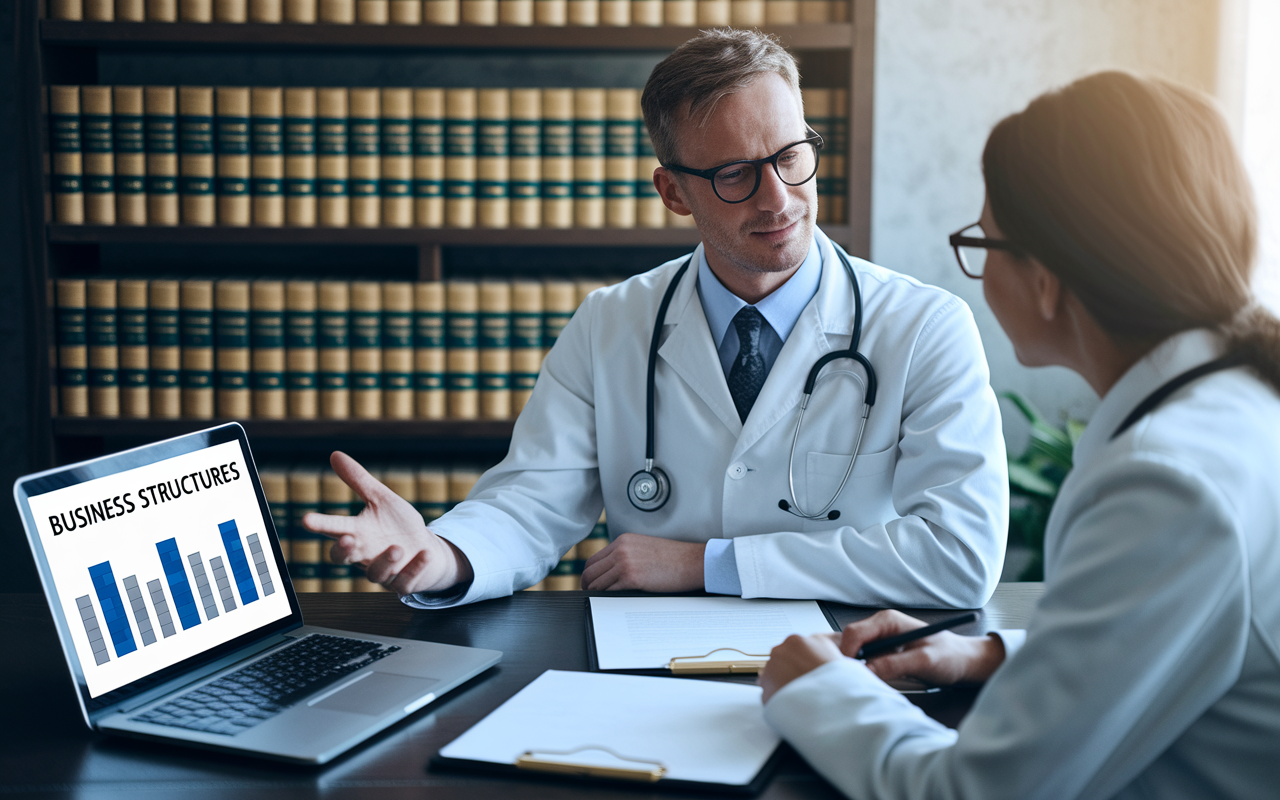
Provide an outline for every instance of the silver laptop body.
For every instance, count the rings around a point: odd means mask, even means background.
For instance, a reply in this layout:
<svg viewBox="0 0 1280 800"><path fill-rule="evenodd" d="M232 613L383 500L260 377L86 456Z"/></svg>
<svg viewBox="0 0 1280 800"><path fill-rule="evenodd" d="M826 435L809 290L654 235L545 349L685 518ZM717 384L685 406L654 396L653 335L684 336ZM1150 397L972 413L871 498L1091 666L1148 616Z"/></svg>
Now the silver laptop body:
<svg viewBox="0 0 1280 800"><path fill-rule="evenodd" d="M169 440L20 478L13 490L86 724L95 730L302 763L322 764L500 662L501 652L305 626L243 428L231 423ZM323 646L363 649L309 693L310 682L264 713L218 687L241 686L253 698L258 679L269 680L266 667L297 653L286 648ZM218 714L220 706L239 723L206 723L204 731L174 726L177 714ZM292 679L288 670L276 679L277 690ZM183 698L213 700L197 704Z"/></svg>

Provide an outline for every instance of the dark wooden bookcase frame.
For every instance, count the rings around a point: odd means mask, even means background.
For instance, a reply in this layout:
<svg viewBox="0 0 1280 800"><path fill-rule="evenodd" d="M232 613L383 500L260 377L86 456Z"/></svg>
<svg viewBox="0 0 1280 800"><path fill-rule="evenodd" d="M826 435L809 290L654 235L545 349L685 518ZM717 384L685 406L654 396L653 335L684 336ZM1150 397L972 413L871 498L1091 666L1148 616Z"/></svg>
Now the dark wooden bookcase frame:
<svg viewBox="0 0 1280 800"><path fill-rule="evenodd" d="M556 51L659 51L672 49L696 33L694 27L549 28L179 23L74 22L46 19L45 0L18 0L15 40L22 132L23 254L34 328L29 390L34 411L34 463L43 467L103 453L108 441L149 440L176 435L213 424L207 420L146 420L60 417L52 413L55 357L50 280L93 273L100 245L117 243L199 247L214 244L399 246L416 248L418 279L440 279L443 273L442 246L572 247L695 246L699 240L696 229L555 230L155 227L60 225L52 222L47 172L48 140L42 92L47 84L96 84L98 52L109 49L135 51L178 48L194 52L333 52L353 50L386 53L417 51L529 53ZM870 257L875 0L850 0L851 22L771 28L801 60L806 83L842 87L849 89L847 219L822 228L856 256ZM336 439L380 441L439 439L505 449L514 421L465 420L246 420L246 428L253 438L315 443Z"/></svg>

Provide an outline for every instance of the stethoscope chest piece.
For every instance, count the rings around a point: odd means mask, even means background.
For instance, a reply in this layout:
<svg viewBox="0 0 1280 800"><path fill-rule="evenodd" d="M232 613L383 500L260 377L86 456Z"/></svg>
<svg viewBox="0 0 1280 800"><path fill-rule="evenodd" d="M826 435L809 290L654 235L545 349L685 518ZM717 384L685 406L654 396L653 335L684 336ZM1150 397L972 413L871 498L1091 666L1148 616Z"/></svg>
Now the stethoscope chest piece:
<svg viewBox="0 0 1280 800"><path fill-rule="evenodd" d="M661 469L652 466L652 461L647 461L645 469L638 471L631 476L628 486L628 497L633 506L642 511L655 511L662 507L670 497L670 484L668 478Z"/></svg>

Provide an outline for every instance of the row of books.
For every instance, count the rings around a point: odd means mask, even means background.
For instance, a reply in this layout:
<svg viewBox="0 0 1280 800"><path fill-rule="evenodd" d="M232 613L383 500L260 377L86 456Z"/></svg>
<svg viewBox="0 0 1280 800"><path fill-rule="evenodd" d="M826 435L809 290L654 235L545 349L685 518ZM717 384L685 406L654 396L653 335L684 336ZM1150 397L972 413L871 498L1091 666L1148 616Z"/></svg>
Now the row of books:
<svg viewBox="0 0 1280 800"><path fill-rule="evenodd" d="M602 280L500 280L428 282L62 279L56 281L57 412L65 416L220 419L510 419L519 413L531 393L544 356L587 294L609 283Z"/></svg>
<svg viewBox="0 0 1280 800"><path fill-rule="evenodd" d="M615 26L748 27L849 21L849 0L50 0L50 15L55 19L88 21L293 24L310 24L535 26Z"/></svg>
<svg viewBox="0 0 1280 800"><path fill-rule="evenodd" d="M336 515L358 515L364 504L333 471L310 467L285 468L266 466L260 472L263 486L295 589L301 592L324 592L382 591L383 587L367 580L359 566L335 564L329 556L330 539L306 530L300 520L312 511ZM391 466L369 470L397 494L414 505L429 524L466 498L483 472L480 466L426 464ZM590 535L566 552L549 576L529 590L574 590L579 588L583 562L608 544L607 524L603 513Z"/></svg>
<svg viewBox="0 0 1280 800"><path fill-rule="evenodd" d="M651 180L658 163L640 115L639 90L591 88L365 88L54 85L49 87L53 218L61 224L264 227L633 228L691 227L694 220L667 211ZM804 98L811 126L827 140L818 175L819 222L844 220L848 102L844 89L806 89Z"/></svg>

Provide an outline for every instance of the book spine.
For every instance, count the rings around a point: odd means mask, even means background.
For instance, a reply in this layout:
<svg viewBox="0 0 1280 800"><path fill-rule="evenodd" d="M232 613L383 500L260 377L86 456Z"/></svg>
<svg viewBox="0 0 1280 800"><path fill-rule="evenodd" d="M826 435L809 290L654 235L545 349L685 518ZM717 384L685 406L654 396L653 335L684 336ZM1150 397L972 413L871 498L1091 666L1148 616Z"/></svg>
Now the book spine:
<svg viewBox="0 0 1280 800"><path fill-rule="evenodd" d="M355 24L356 0L318 0L318 14L320 22L332 24Z"/></svg>
<svg viewBox="0 0 1280 800"><path fill-rule="evenodd" d="M334 473L326 470L322 474L321 479L319 511L323 514L339 516L351 516L355 496L351 488ZM322 591L329 593L344 593L352 591L352 570L350 565L336 563L330 556L331 547L327 541L320 541Z"/></svg>
<svg viewBox="0 0 1280 800"><path fill-rule="evenodd" d="M285 471L274 468L265 468L260 470L260 479L270 510L273 524L282 552L287 562L291 560L290 545L290 534L288 476ZM273 558L273 554L267 553L267 559Z"/></svg>
<svg viewBox="0 0 1280 800"><path fill-rule="evenodd" d="M58 376L58 390L61 414L70 417L83 417L89 415L87 325L87 291L85 280L59 279L56 285L57 312Z"/></svg>
<svg viewBox="0 0 1280 800"><path fill-rule="evenodd" d="M120 416L117 296L117 284L115 280L94 279L87 282L87 306L86 329L88 344L88 364L89 408L91 416L114 418Z"/></svg>
<svg viewBox="0 0 1280 800"><path fill-rule="evenodd" d="M507 89L480 89L478 93L477 152L477 221L480 227L493 228L507 228L510 223L509 183L510 97Z"/></svg>
<svg viewBox="0 0 1280 800"><path fill-rule="evenodd" d="M84 224L85 218L81 117L80 112L80 94L78 86L49 86L49 122L53 170L54 220L61 224Z"/></svg>
<svg viewBox="0 0 1280 800"><path fill-rule="evenodd" d="M534 13L535 25L561 27L567 25L567 0L534 0Z"/></svg>
<svg viewBox="0 0 1280 800"><path fill-rule="evenodd" d="M474 467L459 465L452 468L448 473L448 504L450 510L467 499L471 491L482 475L482 471Z"/></svg>
<svg viewBox="0 0 1280 800"><path fill-rule="evenodd" d="M143 109L143 89L138 86L116 86L113 90L113 108L112 127L114 158L116 210L117 225L143 225L147 224L146 193L146 142Z"/></svg>
<svg viewBox="0 0 1280 800"><path fill-rule="evenodd" d="M449 418L474 419L479 417L478 390L479 357L478 348L478 322L479 288L475 282L454 280L446 283L447 326L446 331L446 383Z"/></svg>
<svg viewBox="0 0 1280 800"><path fill-rule="evenodd" d="M181 219L184 225L212 226L216 221L216 199L214 193L214 100L212 87L182 86L178 92L179 117L178 121L180 172Z"/></svg>
<svg viewBox="0 0 1280 800"><path fill-rule="evenodd" d="M849 135L849 94L847 89L833 89L832 132L833 143L824 149L825 153L824 157L830 160L830 188L829 201L831 206L830 221L837 224L848 224L848 193L849 189L848 170ZM848 7L840 3L838 7Z"/></svg>
<svg viewBox="0 0 1280 800"><path fill-rule="evenodd" d="M423 14L425 23L431 25L446 25L457 26L460 21L460 0L424 0L424 9Z"/></svg>
<svg viewBox="0 0 1280 800"><path fill-rule="evenodd" d="M445 336L445 296L444 285L439 282L421 282L414 285L414 381L416 417L426 419L444 419L447 412L445 383L446 363Z"/></svg>
<svg viewBox="0 0 1280 800"><path fill-rule="evenodd" d="M599 0L599 24L604 26L619 27L627 27L631 25L631 0Z"/></svg>
<svg viewBox="0 0 1280 800"><path fill-rule="evenodd" d="M414 285L406 282L387 282L382 284L382 356L383 416L392 419L413 419L415 407L414 378Z"/></svg>
<svg viewBox="0 0 1280 800"><path fill-rule="evenodd" d="M316 90L312 88L286 88L284 92L284 171L285 223L294 227L315 227L317 220Z"/></svg>
<svg viewBox="0 0 1280 800"><path fill-rule="evenodd" d="M607 115L605 137L606 156L605 167L606 225L611 228L634 228L636 224L636 168L639 107L639 91L634 89L611 89L606 92L606 103Z"/></svg>
<svg viewBox="0 0 1280 800"><path fill-rule="evenodd" d="M432 467L420 467L415 471L416 493L415 505L428 525L449 511L448 478L444 470Z"/></svg>
<svg viewBox="0 0 1280 800"><path fill-rule="evenodd" d="M307 24L313 24L317 22L318 16L317 0L284 0L282 11L283 20L288 23Z"/></svg>
<svg viewBox="0 0 1280 800"><path fill-rule="evenodd" d="M525 27L534 25L534 0L499 0L498 7L499 25Z"/></svg>
<svg viewBox="0 0 1280 800"><path fill-rule="evenodd" d="M505 281L482 281L479 287L480 308L478 332L479 360L479 373L478 377L480 416L486 419L506 419L512 417L512 409L510 385L511 362L511 285Z"/></svg>
<svg viewBox="0 0 1280 800"><path fill-rule="evenodd" d="M389 23L389 14L390 10L388 0L357 0L356 13L356 22L360 24L385 25Z"/></svg>
<svg viewBox="0 0 1280 800"><path fill-rule="evenodd" d="M693 27L697 25L697 5L696 0L663 0L663 24L668 27Z"/></svg>
<svg viewBox="0 0 1280 800"><path fill-rule="evenodd" d="M798 0L798 16L800 24L820 24L832 21L831 17L830 0Z"/></svg>
<svg viewBox="0 0 1280 800"><path fill-rule="evenodd" d="M248 281L224 280L215 283L215 313L214 320L216 381L215 398L218 417L225 419L244 419L252 417L250 329L250 289Z"/></svg>
<svg viewBox="0 0 1280 800"><path fill-rule="evenodd" d="M574 94L574 136L573 151L574 173L574 224L580 228L602 228L605 222L605 89L575 89Z"/></svg>
<svg viewBox="0 0 1280 800"><path fill-rule="evenodd" d="M314 281L288 281L285 287L286 297L285 326L287 414L289 418L314 419L319 416L319 375L317 313L318 300L317 285Z"/></svg>
<svg viewBox="0 0 1280 800"><path fill-rule="evenodd" d="M815 178L818 206L816 221L820 223L832 222L830 200L832 159L821 157L828 154L835 143L832 128L832 90L823 88L808 88L803 90L802 95L806 121L813 130L822 137L825 145L820 156Z"/></svg>
<svg viewBox="0 0 1280 800"><path fill-rule="evenodd" d="M351 376L353 416L359 419L378 419L382 415L381 285L375 282L356 281L351 283Z"/></svg>
<svg viewBox="0 0 1280 800"><path fill-rule="evenodd" d="M476 128L477 94L475 89L447 89L445 93L446 113L445 130L445 223L447 227L470 228L475 226L476 194Z"/></svg>
<svg viewBox="0 0 1280 800"><path fill-rule="evenodd" d="M320 511L321 489L321 476L319 470L297 469L288 473L290 554L290 575L296 592L318 592L322 590L321 573L323 559L322 550L325 543L325 536L308 531L301 522L307 513Z"/></svg>
<svg viewBox="0 0 1280 800"><path fill-rule="evenodd" d="M211 419L214 415L214 393L213 384L214 362L213 331L213 285L211 281L189 280L181 282L181 313L182 417L198 419Z"/></svg>
<svg viewBox="0 0 1280 800"><path fill-rule="evenodd" d="M109 22L114 21L114 0L84 0L83 7L85 21L92 21Z"/></svg>
<svg viewBox="0 0 1280 800"><path fill-rule="evenodd" d="M84 0L49 0L48 12L51 19L62 20L80 21L84 19Z"/></svg>
<svg viewBox="0 0 1280 800"><path fill-rule="evenodd" d="M380 171L380 95L379 89L350 89L349 94L350 111L349 126L349 184L352 224L358 227L377 227L381 224Z"/></svg>
<svg viewBox="0 0 1280 800"><path fill-rule="evenodd" d="M607 284L605 281L597 279L580 279L574 282L575 289L574 298L574 311L582 305L588 295L598 289L605 287Z"/></svg>
<svg viewBox="0 0 1280 800"><path fill-rule="evenodd" d="M541 227L541 92L537 89L512 89L510 93L511 120L509 146L509 187L511 224L516 228L533 229Z"/></svg>
<svg viewBox="0 0 1280 800"><path fill-rule="evenodd" d="M445 113L444 90L436 88L414 89L413 147L414 151L414 180L413 187L416 224L421 227L438 228L444 225L444 156L445 150L444 119Z"/></svg>
<svg viewBox="0 0 1280 800"><path fill-rule="evenodd" d="M498 0L460 0L461 25L492 26L498 24Z"/></svg>
<svg viewBox="0 0 1280 800"><path fill-rule="evenodd" d="M636 190L637 204L637 227L653 229L665 227L667 219L667 210L653 182L653 172L661 166L655 155L651 139L642 119L637 124Z"/></svg>
<svg viewBox="0 0 1280 800"><path fill-rule="evenodd" d="M631 17L631 25L639 27L658 27L663 25L663 0L632 0Z"/></svg>
<svg viewBox="0 0 1280 800"><path fill-rule="evenodd" d="M201 23L209 23L213 21L213 0L179 0L179 18L182 22Z"/></svg>
<svg viewBox="0 0 1280 800"><path fill-rule="evenodd" d="M542 344L543 330L543 285L536 281L516 281L512 283L511 388L513 417L520 413L531 395L539 372L543 354Z"/></svg>
<svg viewBox="0 0 1280 800"><path fill-rule="evenodd" d="M731 17L730 8L730 0L697 0L697 23L699 27L724 27L729 26Z"/></svg>
<svg viewBox="0 0 1280 800"><path fill-rule="evenodd" d="M213 0L213 20L222 23L242 24L248 22L248 0Z"/></svg>
<svg viewBox="0 0 1280 800"><path fill-rule="evenodd" d="M282 419L286 417L287 403L285 384L285 357L284 326L285 298L284 283L280 281L261 280L251 283L250 343L252 350L252 388L254 417L268 419Z"/></svg>
<svg viewBox="0 0 1280 800"><path fill-rule="evenodd" d="M317 90L317 175L318 219L320 225L328 227L347 227L350 221L349 178L348 152L349 148L348 91L342 88L322 88Z"/></svg>
<svg viewBox="0 0 1280 800"><path fill-rule="evenodd" d="M181 392L180 301L180 283L173 280L156 280L150 282L148 296L149 383L151 388L151 414L153 418L172 419L180 418L182 411Z"/></svg>
<svg viewBox="0 0 1280 800"><path fill-rule="evenodd" d="M112 88L108 86L82 86L81 91L81 124L84 176L83 180L85 221L89 224L104 225L114 225L116 221L115 183L114 178L115 167L112 116Z"/></svg>
<svg viewBox="0 0 1280 800"><path fill-rule="evenodd" d="M350 387L350 287L346 282L334 281L321 281L318 287L318 305L317 318L320 415L326 419L346 419L351 416Z"/></svg>
<svg viewBox="0 0 1280 800"><path fill-rule="evenodd" d="M579 27L594 27L599 25L599 5L598 0L567 0L567 25Z"/></svg>
<svg viewBox="0 0 1280 800"><path fill-rule="evenodd" d="M387 227L407 228L414 224L413 173L413 91L407 88L388 88L381 91L381 125L380 136L381 170L382 224Z"/></svg>
<svg viewBox="0 0 1280 800"><path fill-rule="evenodd" d="M737 28L749 28L760 27L765 24L765 0L730 0L730 24Z"/></svg>
<svg viewBox="0 0 1280 800"><path fill-rule="evenodd" d="M252 219L250 149L251 136L250 117L250 89L246 87L218 87L215 94L216 108L215 129L217 214L219 225L242 227L249 225Z"/></svg>
<svg viewBox="0 0 1280 800"><path fill-rule="evenodd" d="M389 16L391 24L400 25L420 25L422 21L422 0L390 0Z"/></svg>
<svg viewBox="0 0 1280 800"><path fill-rule="evenodd" d="M573 117L573 89L543 89L542 94L542 154L541 171L542 223L545 228L563 229L573 227L574 126Z"/></svg>
<svg viewBox="0 0 1280 800"><path fill-rule="evenodd" d="M544 304L542 345L545 356L555 344L560 334L577 308L575 283L571 281L559 280L546 280L543 284L543 292Z"/></svg>
<svg viewBox="0 0 1280 800"><path fill-rule="evenodd" d="M146 20L149 22L176 22L178 18L177 0L146 0Z"/></svg>
<svg viewBox="0 0 1280 800"><path fill-rule="evenodd" d="M799 0L765 0L765 21L767 25L793 25L799 23Z"/></svg>
<svg viewBox="0 0 1280 800"><path fill-rule="evenodd" d="M253 87L251 91L251 186L253 223L258 226L279 227L284 224L284 200L283 193L284 171L283 140L283 90L278 87Z"/></svg>
<svg viewBox="0 0 1280 800"><path fill-rule="evenodd" d="M149 380L147 282L143 280L121 280L118 285L119 373L121 415L128 418L146 418L150 416Z"/></svg>
<svg viewBox="0 0 1280 800"><path fill-rule="evenodd" d="M115 21L142 22L146 20L146 9L145 4L146 0L115 0Z"/></svg>
<svg viewBox="0 0 1280 800"><path fill-rule="evenodd" d="M146 171L147 217L149 225L176 226L179 221L177 130L177 97L175 88L167 86L146 86L144 90L144 117L146 141Z"/></svg>

